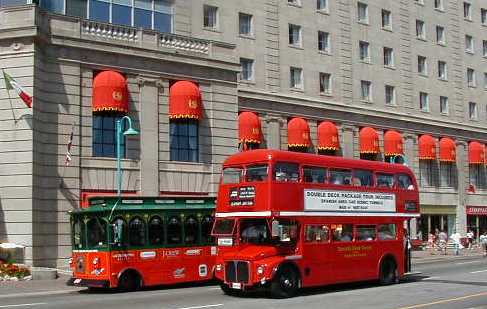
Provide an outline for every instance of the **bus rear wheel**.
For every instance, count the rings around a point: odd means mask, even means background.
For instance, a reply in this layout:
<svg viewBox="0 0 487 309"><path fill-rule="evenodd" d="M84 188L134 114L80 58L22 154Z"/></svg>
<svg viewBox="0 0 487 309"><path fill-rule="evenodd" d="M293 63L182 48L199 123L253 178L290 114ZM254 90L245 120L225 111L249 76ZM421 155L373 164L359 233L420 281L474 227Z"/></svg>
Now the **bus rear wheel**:
<svg viewBox="0 0 487 309"><path fill-rule="evenodd" d="M382 285L388 285L392 284L400 282L399 281L399 275L397 267L397 263L391 258L386 258L381 264L380 271L379 280Z"/></svg>
<svg viewBox="0 0 487 309"><path fill-rule="evenodd" d="M285 265L279 269L270 285L270 293L273 298L287 298L295 296L298 290L299 286L299 276L296 270L292 266Z"/></svg>
<svg viewBox="0 0 487 309"><path fill-rule="evenodd" d="M118 287L119 290L125 292L136 291L140 289L141 287L141 280L139 275L134 271L125 271L121 276L119 280Z"/></svg>

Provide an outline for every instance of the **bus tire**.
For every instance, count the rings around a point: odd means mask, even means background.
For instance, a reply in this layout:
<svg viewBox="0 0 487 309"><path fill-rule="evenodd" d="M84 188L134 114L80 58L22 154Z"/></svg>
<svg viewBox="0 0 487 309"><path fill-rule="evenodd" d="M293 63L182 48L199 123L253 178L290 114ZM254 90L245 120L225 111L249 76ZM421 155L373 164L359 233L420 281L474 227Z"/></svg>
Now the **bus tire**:
<svg viewBox="0 0 487 309"><path fill-rule="evenodd" d="M279 269L273 279L270 286L270 291L271 297L279 299L285 298L289 298L295 296L299 288L299 284L300 280L299 274L295 267L288 265L282 265Z"/></svg>
<svg viewBox="0 0 487 309"><path fill-rule="evenodd" d="M386 257L381 263L379 277L380 284L384 285L388 285L398 283L399 281L399 275L397 265L394 258L390 257Z"/></svg>
<svg viewBox="0 0 487 309"><path fill-rule="evenodd" d="M224 294L230 296L238 296L239 294L240 293L236 290L231 288L226 284L222 282L220 285L220 287Z"/></svg>
<svg viewBox="0 0 487 309"><path fill-rule="evenodd" d="M127 270L120 276L118 284L118 290L125 292L127 292L136 291L140 289L142 285L141 282L141 278L139 274L134 270Z"/></svg>

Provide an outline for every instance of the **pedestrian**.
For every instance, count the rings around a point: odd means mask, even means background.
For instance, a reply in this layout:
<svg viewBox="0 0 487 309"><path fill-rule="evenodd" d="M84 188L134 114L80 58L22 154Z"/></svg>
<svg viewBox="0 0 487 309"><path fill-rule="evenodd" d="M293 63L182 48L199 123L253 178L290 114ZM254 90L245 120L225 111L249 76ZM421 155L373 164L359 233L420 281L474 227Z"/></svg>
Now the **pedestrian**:
<svg viewBox="0 0 487 309"><path fill-rule="evenodd" d="M453 242L455 246L455 255L459 255L460 249L462 249L461 241L461 237L460 233L456 232L454 232L450 237L450 238Z"/></svg>
<svg viewBox="0 0 487 309"><path fill-rule="evenodd" d="M466 235L468 243L468 247L471 251L473 248L473 244L474 234L472 230L470 229L469 229Z"/></svg>
<svg viewBox="0 0 487 309"><path fill-rule="evenodd" d="M487 230L485 230L483 234L480 237L480 243L482 247L483 255L485 257L487 257Z"/></svg>
<svg viewBox="0 0 487 309"><path fill-rule="evenodd" d="M434 252L435 244L435 239L434 234L430 232L428 235L428 247L430 250L430 252L433 256Z"/></svg>
<svg viewBox="0 0 487 309"><path fill-rule="evenodd" d="M442 252L445 256L447 253L447 247L448 235L444 232L446 231L441 231L438 236L439 248L441 253Z"/></svg>

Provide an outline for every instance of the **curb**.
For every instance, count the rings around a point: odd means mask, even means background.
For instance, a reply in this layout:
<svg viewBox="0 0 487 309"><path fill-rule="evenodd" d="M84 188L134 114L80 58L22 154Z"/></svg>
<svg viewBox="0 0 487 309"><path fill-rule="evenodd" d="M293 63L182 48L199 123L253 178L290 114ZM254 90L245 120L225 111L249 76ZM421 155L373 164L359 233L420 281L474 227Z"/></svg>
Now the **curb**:
<svg viewBox="0 0 487 309"><path fill-rule="evenodd" d="M482 257L482 253L477 255L472 255L464 256L460 255L458 256L454 255L450 255L441 257L432 257L414 258L413 256L412 261L416 264L422 264L430 262L446 261L457 260L466 260L468 259Z"/></svg>
<svg viewBox="0 0 487 309"><path fill-rule="evenodd" d="M33 297L37 296L56 295L68 294L82 290L83 289L76 289L57 290L45 291L34 292L22 293L18 293L12 294L0 295L0 299L18 298L23 297Z"/></svg>

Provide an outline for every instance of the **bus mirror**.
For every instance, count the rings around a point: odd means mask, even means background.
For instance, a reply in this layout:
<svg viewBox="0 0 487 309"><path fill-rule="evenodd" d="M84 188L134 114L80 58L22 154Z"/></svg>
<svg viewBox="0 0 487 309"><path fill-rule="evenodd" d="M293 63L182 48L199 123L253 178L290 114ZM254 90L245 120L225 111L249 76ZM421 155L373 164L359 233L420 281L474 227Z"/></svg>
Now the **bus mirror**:
<svg viewBox="0 0 487 309"><path fill-rule="evenodd" d="M279 221L277 220L272 220L271 227L271 234L272 238L276 238L280 236L279 233L280 235Z"/></svg>

